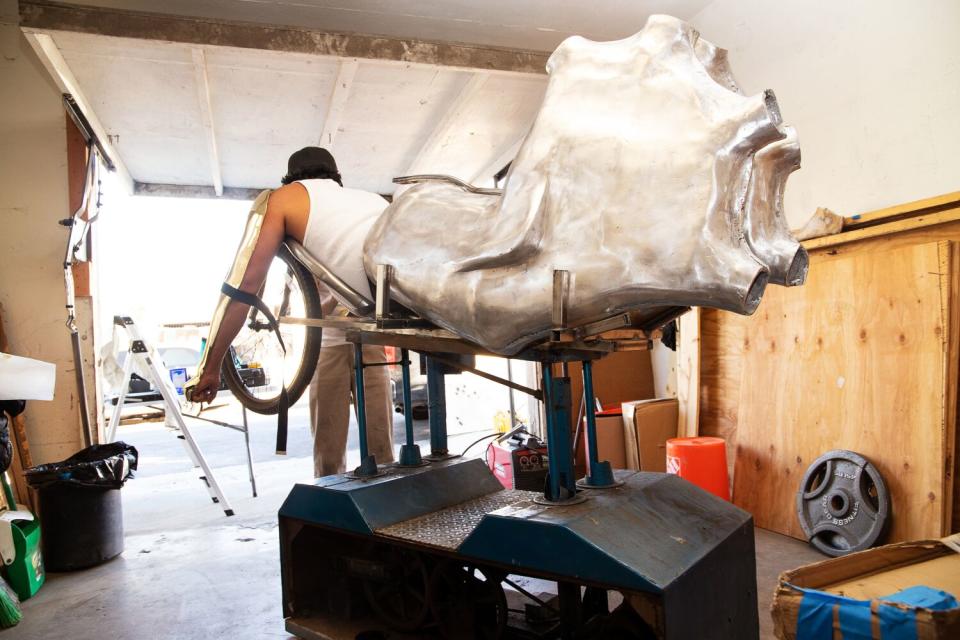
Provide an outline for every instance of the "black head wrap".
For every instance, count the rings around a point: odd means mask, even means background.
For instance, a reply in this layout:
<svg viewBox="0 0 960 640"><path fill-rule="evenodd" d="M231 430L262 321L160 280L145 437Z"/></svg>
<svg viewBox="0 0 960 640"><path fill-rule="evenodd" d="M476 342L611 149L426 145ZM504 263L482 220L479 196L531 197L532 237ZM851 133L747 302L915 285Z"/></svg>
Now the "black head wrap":
<svg viewBox="0 0 960 640"><path fill-rule="evenodd" d="M336 161L328 150L318 147L304 147L291 155L288 161L288 171L281 181L285 185L299 180L310 179L332 179L342 186L342 179L337 167Z"/></svg>

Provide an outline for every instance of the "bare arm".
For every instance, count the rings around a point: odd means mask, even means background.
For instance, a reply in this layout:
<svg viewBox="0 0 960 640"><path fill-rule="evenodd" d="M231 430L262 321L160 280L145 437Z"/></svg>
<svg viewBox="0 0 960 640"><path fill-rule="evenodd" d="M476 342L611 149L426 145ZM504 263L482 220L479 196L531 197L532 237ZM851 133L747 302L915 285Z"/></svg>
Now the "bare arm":
<svg viewBox="0 0 960 640"><path fill-rule="evenodd" d="M268 202L267 209L255 247L238 288L242 291L256 295L263 284L272 261L287 234L302 237L300 218L304 218L309 205L304 210L302 200L308 196L301 185L289 185L273 192ZM214 399L219 388L221 363L229 347L245 322L250 307L231 299L228 303L218 330L207 348L206 365L191 393L191 401L209 402Z"/></svg>

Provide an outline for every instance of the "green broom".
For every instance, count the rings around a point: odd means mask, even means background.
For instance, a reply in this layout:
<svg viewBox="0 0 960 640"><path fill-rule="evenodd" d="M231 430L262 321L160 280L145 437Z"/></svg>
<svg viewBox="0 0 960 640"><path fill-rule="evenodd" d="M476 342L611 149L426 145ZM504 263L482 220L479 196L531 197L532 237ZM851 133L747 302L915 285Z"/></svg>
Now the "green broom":
<svg viewBox="0 0 960 640"><path fill-rule="evenodd" d="M6 629L17 625L21 620L23 616L20 606L19 600L5 579L0 578L0 629Z"/></svg>
<svg viewBox="0 0 960 640"><path fill-rule="evenodd" d="M5 579L0 578L0 628L4 629L16 626L21 620L23 616L20 606L20 602L17 596ZM3 489L9 508L16 509L16 503L10 487L7 481L5 473L0 473L0 482L2 482Z"/></svg>

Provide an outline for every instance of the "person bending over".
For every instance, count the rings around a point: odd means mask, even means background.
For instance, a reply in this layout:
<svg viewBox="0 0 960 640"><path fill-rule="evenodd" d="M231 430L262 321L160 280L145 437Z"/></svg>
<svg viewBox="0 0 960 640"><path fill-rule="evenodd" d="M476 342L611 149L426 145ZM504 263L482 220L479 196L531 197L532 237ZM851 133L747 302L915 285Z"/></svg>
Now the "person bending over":
<svg viewBox="0 0 960 640"><path fill-rule="evenodd" d="M363 267L362 248L366 234L388 204L379 194L344 187L334 158L327 150L317 147L305 147L290 156L282 188L261 193L254 203L233 265L225 284L255 296L264 282L271 263L286 237L296 240L356 290L372 299L370 285ZM350 396L353 391L353 349L338 333L324 329L321 353L310 391L311 429L313 434L315 476L329 475L344 471ZM222 295L214 314L206 347L195 377L186 384L189 399L195 402L212 402L219 388L221 362L247 317L248 306ZM378 366L365 371L365 392L368 421L369 451L381 462L393 461L392 417L387 367ZM320 287L324 313L345 313L324 287ZM364 346L364 362L386 362L383 347Z"/></svg>

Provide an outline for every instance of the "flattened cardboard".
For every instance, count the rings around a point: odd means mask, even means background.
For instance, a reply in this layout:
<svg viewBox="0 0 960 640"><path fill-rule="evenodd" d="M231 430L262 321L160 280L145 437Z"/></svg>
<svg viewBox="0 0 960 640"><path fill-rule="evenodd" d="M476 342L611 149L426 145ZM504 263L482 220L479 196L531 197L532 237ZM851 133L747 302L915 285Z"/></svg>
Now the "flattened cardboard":
<svg viewBox="0 0 960 640"><path fill-rule="evenodd" d="M626 465L628 469L659 472L666 472L666 440L677 436L678 408L677 398L660 398L625 402L621 404L623 413L622 426L624 436Z"/></svg>
<svg viewBox="0 0 960 640"><path fill-rule="evenodd" d="M600 461L609 461L614 469L626 469L624 434L622 424L622 417L618 412L614 415L597 415L596 422L597 434L598 456Z"/></svg>

